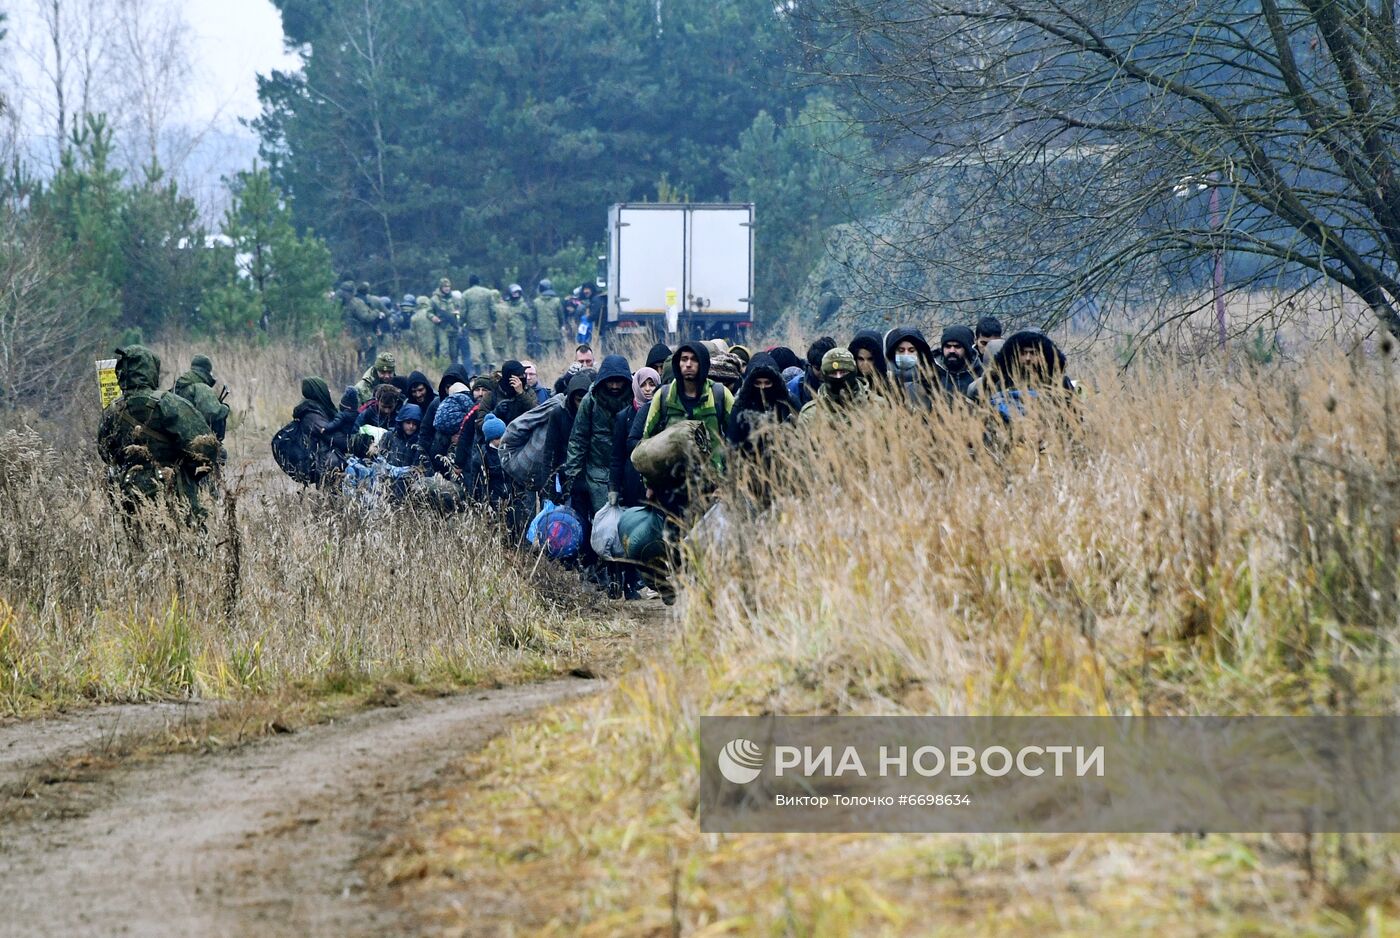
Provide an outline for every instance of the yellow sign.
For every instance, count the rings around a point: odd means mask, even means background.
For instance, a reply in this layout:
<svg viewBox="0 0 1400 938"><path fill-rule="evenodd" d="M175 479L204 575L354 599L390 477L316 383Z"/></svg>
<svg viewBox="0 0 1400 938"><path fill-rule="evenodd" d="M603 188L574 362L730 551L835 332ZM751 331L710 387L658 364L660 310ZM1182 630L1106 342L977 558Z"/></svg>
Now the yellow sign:
<svg viewBox="0 0 1400 938"><path fill-rule="evenodd" d="M122 395L116 373L117 359L96 360L96 368L101 406L105 409Z"/></svg>
<svg viewBox="0 0 1400 938"><path fill-rule="evenodd" d="M674 288L667 288L665 292L665 299L666 307L669 309L677 306L678 302L678 290Z"/></svg>

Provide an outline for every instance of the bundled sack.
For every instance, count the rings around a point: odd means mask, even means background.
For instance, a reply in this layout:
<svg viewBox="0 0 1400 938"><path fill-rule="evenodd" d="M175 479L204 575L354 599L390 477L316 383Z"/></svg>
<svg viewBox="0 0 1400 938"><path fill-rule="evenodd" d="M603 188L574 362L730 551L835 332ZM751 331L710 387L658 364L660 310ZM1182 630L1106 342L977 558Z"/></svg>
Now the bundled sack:
<svg viewBox="0 0 1400 938"><path fill-rule="evenodd" d="M616 505L604 505L596 512L592 520L590 543L595 553L606 559L614 559L624 556L619 530L620 520L624 509Z"/></svg>
<svg viewBox="0 0 1400 938"><path fill-rule="evenodd" d="M545 487L555 467L552 463L554 452L551 429L557 413L566 406L564 395L556 395L510 422L507 426L498 451L502 467L514 481L532 491L538 491Z"/></svg>
<svg viewBox="0 0 1400 938"><path fill-rule="evenodd" d="M651 487L656 488L672 488L684 481L687 471L692 467L704 467L710 458L712 439L704 423L696 420L685 420L670 426L654 436L640 441L633 451L631 458L633 465Z"/></svg>
<svg viewBox="0 0 1400 938"><path fill-rule="evenodd" d="M650 567L656 567L663 564L666 552L665 537L666 520L662 512L652 508L642 506L628 508L622 511L618 523L618 535L623 554L628 560Z"/></svg>
<svg viewBox="0 0 1400 938"><path fill-rule="evenodd" d="M560 506L546 500L542 509L532 521L527 530L527 540L555 560L564 560L576 556L583 544L583 528L581 520L576 512L567 506Z"/></svg>

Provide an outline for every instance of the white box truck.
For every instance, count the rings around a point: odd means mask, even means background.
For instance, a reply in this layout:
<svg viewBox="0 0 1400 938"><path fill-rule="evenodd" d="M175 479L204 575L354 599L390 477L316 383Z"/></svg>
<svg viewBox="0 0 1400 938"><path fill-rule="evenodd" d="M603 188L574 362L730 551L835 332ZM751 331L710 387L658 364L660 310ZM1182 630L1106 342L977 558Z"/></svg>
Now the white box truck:
<svg viewBox="0 0 1400 938"><path fill-rule="evenodd" d="M608 286L607 329L623 334L651 331L691 338L735 338L752 325L754 205L750 204L707 203L621 203L609 208L607 280Z"/></svg>

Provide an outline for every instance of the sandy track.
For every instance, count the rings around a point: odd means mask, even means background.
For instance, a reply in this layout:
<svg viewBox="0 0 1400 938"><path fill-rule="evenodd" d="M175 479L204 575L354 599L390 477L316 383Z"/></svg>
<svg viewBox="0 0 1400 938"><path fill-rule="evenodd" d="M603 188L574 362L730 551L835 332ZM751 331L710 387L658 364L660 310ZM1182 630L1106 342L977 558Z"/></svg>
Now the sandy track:
<svg viewBox="0 0 1400 938"><path fill-rule="evenodd" d="M356 863L402 826L463 751L480 745L513 722L544 706L600 689L599 681L561 681L459 695L356 714L345 719L216 754L170 756L112 770L94 783L103 789L85 797L81 816L19 820L0 827L0 935L383 935L403 932L393 909L366 901Z"/></svg>

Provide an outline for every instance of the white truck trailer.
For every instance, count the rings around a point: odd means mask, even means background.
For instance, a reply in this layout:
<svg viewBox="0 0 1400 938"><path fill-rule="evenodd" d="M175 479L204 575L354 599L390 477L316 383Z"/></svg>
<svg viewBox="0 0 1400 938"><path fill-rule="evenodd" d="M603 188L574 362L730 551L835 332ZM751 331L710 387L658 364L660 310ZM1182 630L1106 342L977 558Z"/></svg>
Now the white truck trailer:
<svg viewBox="0 0 1400 938"><path fill-rule="evenodd" d="M752 325L754 205L748 204L709 203L624 203L611 206L608 218L607 329L622 334L646 332L692 338L724 337L733 341Z"/></svg>

